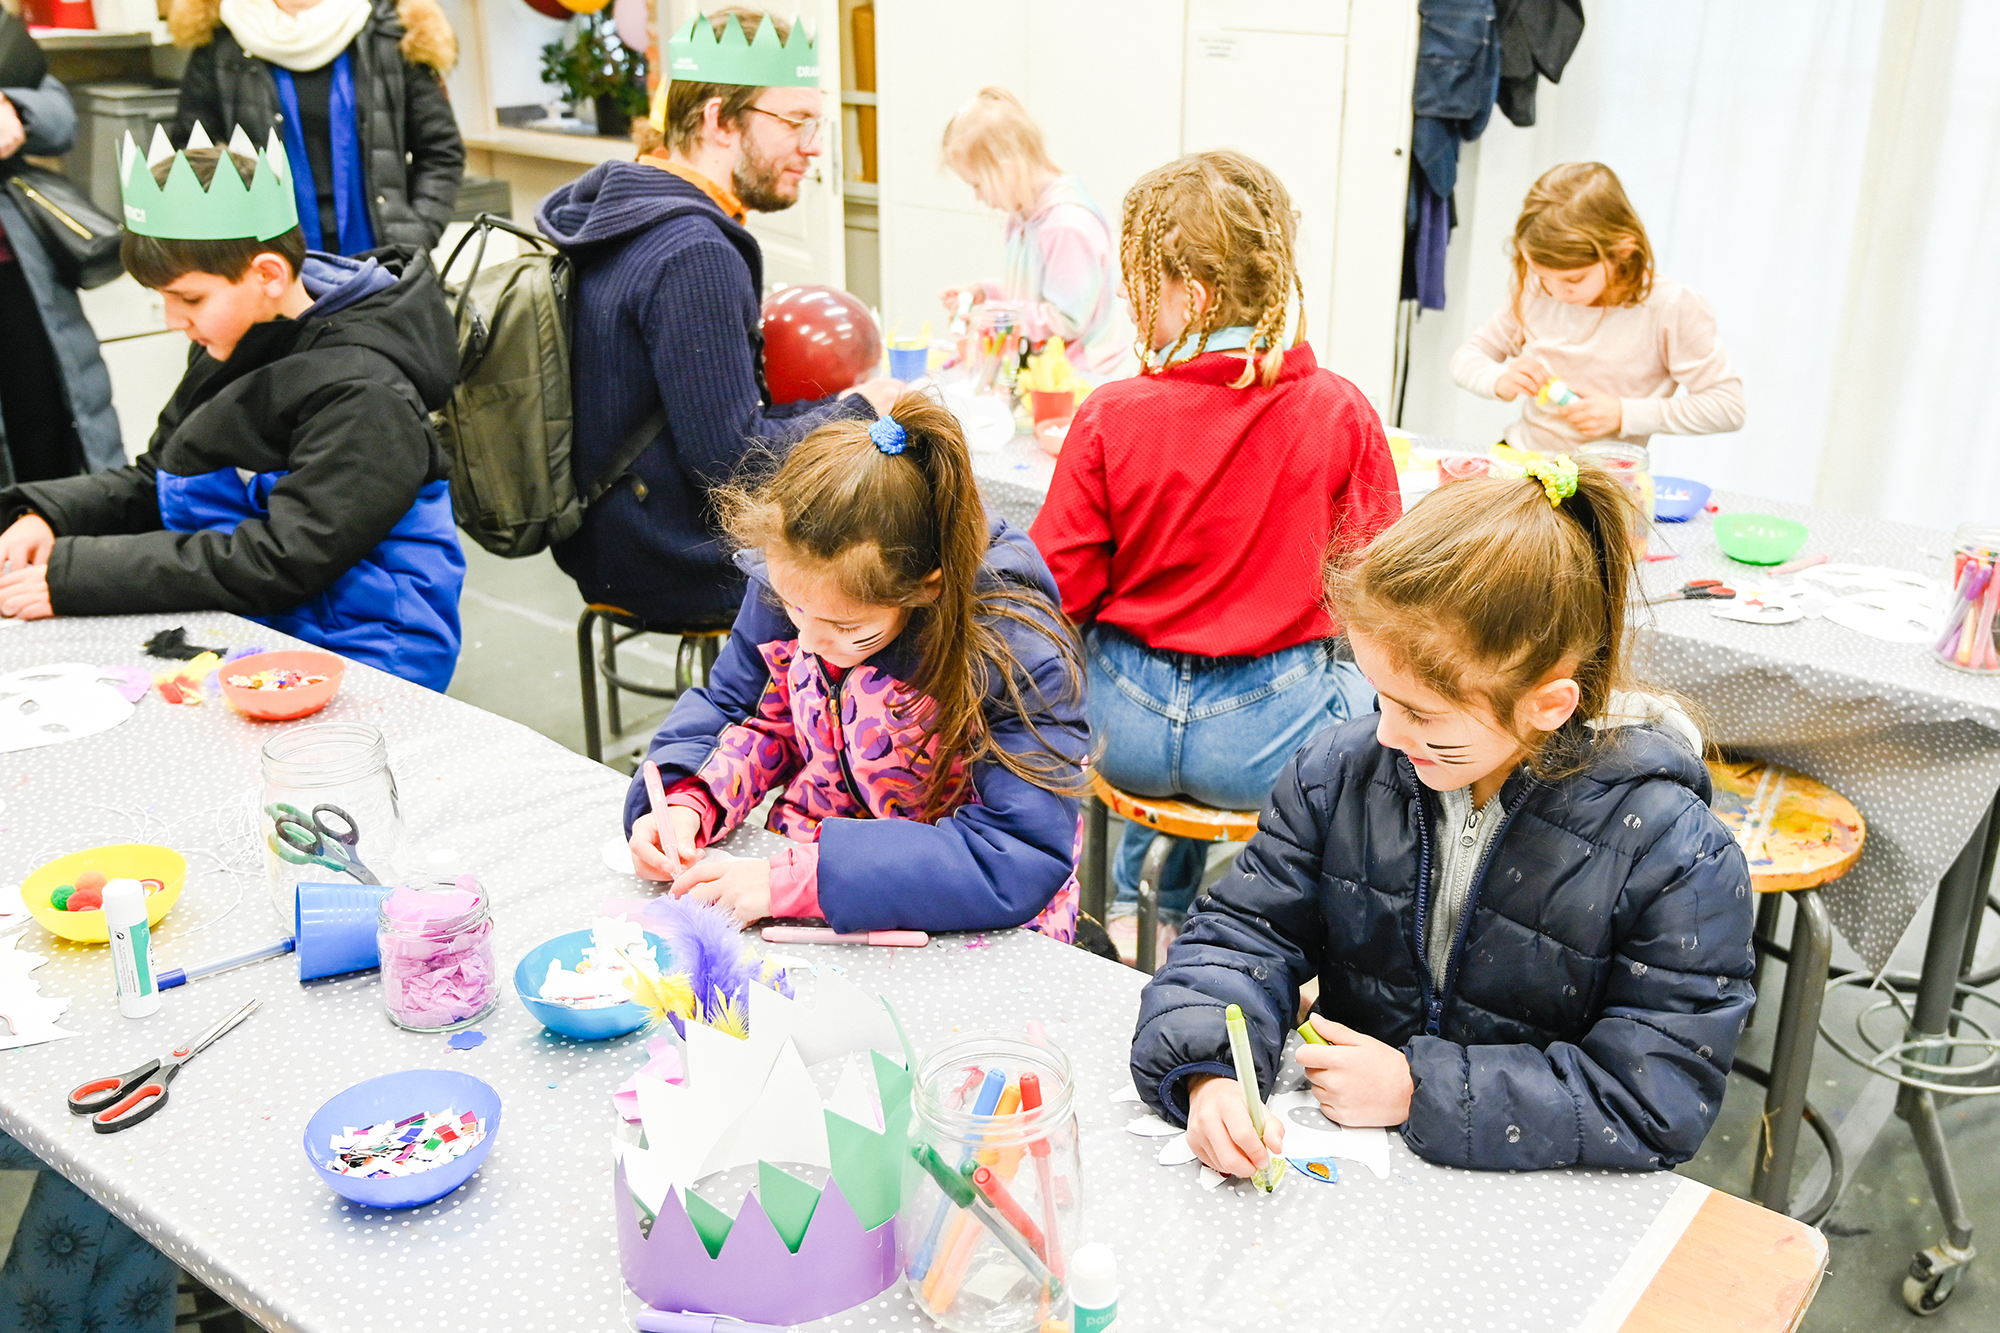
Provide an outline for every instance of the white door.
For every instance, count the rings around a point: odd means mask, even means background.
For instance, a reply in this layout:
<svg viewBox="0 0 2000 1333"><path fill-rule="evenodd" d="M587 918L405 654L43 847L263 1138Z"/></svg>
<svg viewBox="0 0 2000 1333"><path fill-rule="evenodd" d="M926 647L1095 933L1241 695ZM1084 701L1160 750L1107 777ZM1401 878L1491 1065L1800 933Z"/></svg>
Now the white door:
<svg viewBox="0 0 2000 1333"><path fill-rule="evenodd" d="M846 149L841 133L840 75L842 66L839 0L805 0L796 8L810 31L816 31L821 84L824 91L825 149L801 184L798 202L780 213L749 213L748 226L763 248L765 291L783 286L813 284L845 289L845 223L841 158Z"/></svg>

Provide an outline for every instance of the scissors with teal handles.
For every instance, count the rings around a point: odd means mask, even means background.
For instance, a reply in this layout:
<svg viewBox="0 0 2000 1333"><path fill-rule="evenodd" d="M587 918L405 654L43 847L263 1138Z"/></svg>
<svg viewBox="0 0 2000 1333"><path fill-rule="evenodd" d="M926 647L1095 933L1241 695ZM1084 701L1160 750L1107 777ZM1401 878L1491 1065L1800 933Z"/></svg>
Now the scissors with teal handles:
<svg viewBox="0 0 2000 1333"><path fill-rule="evenodd" d="M248 1018L262 1002L254 999L236 1009L195 1041L174 1049L168 1056L152 1059L121 1075L109 1075L81 1083L68 1094L67 1105L72 1114L89 1115L94 1132L112 1134L145 1120L167 1104L169 1086L180 1069L211 1043Z"/></svg>
<svg viewBox="0 0 2000 1333"><path fill-rule="evenodd" d="M265 812L273 821L273 833L267 836L267 844L276 855L292 864L320 866L344 873L367 885L382 883L354 852L359 838L358 824L342 808L329 804L315 805L309 815L290 805L281 803L265 807Z"/></svg>

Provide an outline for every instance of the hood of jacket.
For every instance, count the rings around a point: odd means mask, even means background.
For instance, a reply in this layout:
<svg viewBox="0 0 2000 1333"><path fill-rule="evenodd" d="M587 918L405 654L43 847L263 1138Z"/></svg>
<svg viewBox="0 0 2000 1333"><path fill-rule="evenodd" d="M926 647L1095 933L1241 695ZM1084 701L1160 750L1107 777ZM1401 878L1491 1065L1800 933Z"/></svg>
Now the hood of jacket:
<svg viewBox="0 0 2000 1333"><path fill-rule="evenodd" d="M543 234L566 250L620 241L675 217L700 216L712 222L744 255L754 275L762 275L761 250L749 231L729 217L698 186L660 167L640 162L606 162L547 196L537 212L536 224Z"/></svg>
<svg viewBox="0 0 2000 1333"><path fill-rule="evenodd" d="M433 68L441 76L450 72L456 63L458 49L455 33L436 0L374 0L372 22L379 31L399 36L399 49L409 62ZM175 47L190 49L210 43L220 23L220 0L172 0L166 22Z"/></svg>
<svg viewBox="0 0 2000 1333"><path fill-rule="evenodd" d="M443 290L427 254L412 247L385 247L352 259L313 252L301 277L316 302L296 321L290 321L295 337L290 352L344 346L367 348L389 359L407 376L430 410L439 410L448 401L458 373L457 342Z"/></svg>

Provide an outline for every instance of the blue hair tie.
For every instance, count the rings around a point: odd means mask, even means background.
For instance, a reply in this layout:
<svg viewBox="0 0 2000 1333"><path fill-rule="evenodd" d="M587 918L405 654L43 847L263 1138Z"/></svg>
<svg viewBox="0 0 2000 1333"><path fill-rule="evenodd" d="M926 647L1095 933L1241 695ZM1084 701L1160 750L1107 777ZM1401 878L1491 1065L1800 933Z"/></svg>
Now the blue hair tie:
<svg viewBox="0 0 2000 1333"><path fill-rule="evenodd" d="M888 455L895 455L903 453L907 444L907 430L891 416L885 415L875 420L868 428L869 437L881 453Z"/></svg>

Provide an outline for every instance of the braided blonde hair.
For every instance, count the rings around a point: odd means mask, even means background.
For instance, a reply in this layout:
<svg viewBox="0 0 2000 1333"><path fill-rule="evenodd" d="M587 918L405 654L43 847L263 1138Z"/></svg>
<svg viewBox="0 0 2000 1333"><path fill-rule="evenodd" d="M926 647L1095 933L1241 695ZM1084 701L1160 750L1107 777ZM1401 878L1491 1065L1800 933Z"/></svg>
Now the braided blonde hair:
<svg viewBox="0 0 2000 1333"><path fill-rule="evenodd" d="M1144 373L1154 373L1173 361L1192 336L1196 342L1188 357L1202 355L1214 330L1247 323L1254 329L1242 374L1230 387L1247 388L1259 379L1266 386L1275 384L1282 369L1284 346L1296 346L1306 335L1303 284L1294 254L1298 217L1284 186L1266 167L1238 151L1214 150L1182 157L1143 176L1128 190L1123 203L1120 256L1138 327L1136 348ZM1155 366L1148 341L1168 278L1197 283L1213 295L1196 326L1192 323ZM1280 346L1293 296L1299 300L1297 328L1291 343Z"/></svg>

